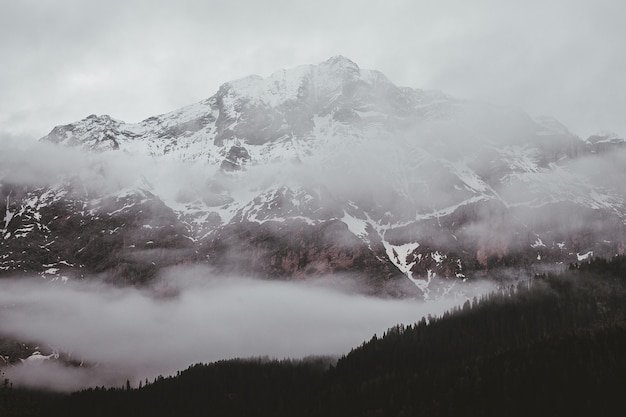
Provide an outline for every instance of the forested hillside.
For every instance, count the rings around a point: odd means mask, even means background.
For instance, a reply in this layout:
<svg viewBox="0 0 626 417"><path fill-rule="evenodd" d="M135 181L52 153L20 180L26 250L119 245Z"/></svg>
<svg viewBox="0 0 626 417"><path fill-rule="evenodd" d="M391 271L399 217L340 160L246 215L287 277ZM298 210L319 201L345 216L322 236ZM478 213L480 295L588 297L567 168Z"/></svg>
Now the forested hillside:
<svg viewBox="0 0 626 417"><path fill-rule="evenodd" d="M66 396L27 392L3 386L0 416L48 415L79 416L395 416L458 416L549 415L553 416L594 415L622 415L626 410L626 302L626 256L610 260L597 260L573 266L564 274L535 276L477 300L467 301L464 306L439 318L429 318L410 326L396 326L381 336L375 336L337 361L321 358L296 361L286 360L249 359L195 365L175 376L142 383L141 388L92 389Z"/></svg>

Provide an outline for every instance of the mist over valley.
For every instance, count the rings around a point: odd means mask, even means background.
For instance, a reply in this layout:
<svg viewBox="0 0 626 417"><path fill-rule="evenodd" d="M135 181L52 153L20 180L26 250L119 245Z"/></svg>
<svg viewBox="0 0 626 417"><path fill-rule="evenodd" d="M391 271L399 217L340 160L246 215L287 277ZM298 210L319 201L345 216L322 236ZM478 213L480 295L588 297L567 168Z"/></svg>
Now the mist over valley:
<svg viewBox="0 0 626 417"><path fill-rule="evenodd" d="M222 84L213 96L196 103L131 124L103 114L54 127L47 136L28 146L6 138L0 160L0 370L19 389L66 392L96 387L137 388L151 380L151 389L180 382L194 370L178 372L195 363L213 363L207 372L251 357L272 369L302 369L341 386L360 371L333 379L360 357L387 351L395 336L424 350L426 333L443 346L448 323L468 319L468 329L478 328L484 311L495 324L486 331L495 351L484 350L476 338L457 329L472 356L458 367L477 371L459 382L479 380L490 354L519 356L543 343L558 347L562 337L622 340L623 315L607 287L624 296L619 279L626 242L626 141L610 132L582 139L552 117L532 117L517 108L455 98L442 92L398 86L379 71L363 69L345 56L334 56L318 64L279 70L266 77L250 76ZM275 359L309 358L310 362L271 362ZM603 277L588 286L586 273ZM324 374L314 365L323 361Z"/></svg>

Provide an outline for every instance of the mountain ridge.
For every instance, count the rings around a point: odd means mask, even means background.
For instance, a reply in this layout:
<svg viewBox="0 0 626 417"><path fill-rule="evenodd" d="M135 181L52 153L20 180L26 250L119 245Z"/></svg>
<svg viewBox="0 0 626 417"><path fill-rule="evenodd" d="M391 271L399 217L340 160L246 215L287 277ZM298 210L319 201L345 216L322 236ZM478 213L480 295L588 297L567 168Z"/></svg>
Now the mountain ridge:
<svg viewBox="0 0 626 417"><path fill-rule="evenodd" d="M167 189L160 182L132 170L138 181L129 181L130 195L112 185L109 195L76 194L77 209L62 212L117 242L107 246L102 237L91 237L96 247L111 248L111 254L94 254L94 260L84 264L88 272L121 271L121 281L143 281L173 262L207 262L221 271L286 279L305 279L328 274L351 273L363 276L371 293L414 294L426 298L444 292L458 280L513 268L526 273L578 261L585 254L608 257L624 252L626 193L616 184L594 175L589 166L607 165L607 157L622 149L624 141L615 137L580 139L552 118L533 118L515 109L453 99L441 93L396 86L378 71L361 69L346 57L337 56L318 64L277 71L267 77L252 76L225 83L208 99L131 125L107 116L90 116L73 124L57 126L39 142L103 155L100 167L107 167L110 159L149 157L158 164L174 164L170 174L187 173ZM23 199L12 199L14 187L4 181L0 193L0 212L5 212L1 249L12 257L23 248L14 231L25 229L39 235L39 246L54 247L64 240L62 255L38 268L32 258L26 271L44 273L62 262L74 265L88 246L78 243L76 231L56 240L44 231L59 210L58 206L48 218L36 209L49 189L26 186ZM170 220L157 231L142 205L153 199ZM125 212L135 220L106 225L101 219L113 219ZM13 273L20 270L11 259L0 264L0 272ZM135 253L139 247L153 251L147 261ZM184 248L184 256L166 256L164 251ZM25 220L38 217L45 220L32 227ZM77 179L77 187L90 188L89 184ZM67 193L51 204L63 204ZM144 272L127 277L133 268ZM112 206L100 204L107 195Z"/></svg>

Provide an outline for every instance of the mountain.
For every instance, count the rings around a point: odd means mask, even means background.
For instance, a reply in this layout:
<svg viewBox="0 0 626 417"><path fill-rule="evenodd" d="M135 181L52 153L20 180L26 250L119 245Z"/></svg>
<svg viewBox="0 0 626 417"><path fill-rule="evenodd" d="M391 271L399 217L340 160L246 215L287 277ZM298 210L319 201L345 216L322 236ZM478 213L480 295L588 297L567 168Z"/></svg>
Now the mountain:
<svg viewBox="0 0 626 417"><path fill-rule="evenodd" d="M365 70L340 55L321 63L279 71L267 77L252 76L223 84L213 96L198 103L135 123L126 123L103 114L55 128L39 142L41 158L66 160L41 179L39 166L23 175L0 169L0 237L0 274L37 273L52 279L73 279L97 274L120 283L142 283L156 276L161 268L179 264L207 263L220 272L283 279L329 278L340 281L343 275L356 275L370 293L430 298L450 290L456 281L487 275L498 279L514 274L551 270L595 256L609 257L624 253L626 194L623 184L623 140L609 133L582 140L553 118L532 118L521 110L452 98L440 92L398 87L379 71ZM72 164L82 167L80 173L72 173Z"/></svg>

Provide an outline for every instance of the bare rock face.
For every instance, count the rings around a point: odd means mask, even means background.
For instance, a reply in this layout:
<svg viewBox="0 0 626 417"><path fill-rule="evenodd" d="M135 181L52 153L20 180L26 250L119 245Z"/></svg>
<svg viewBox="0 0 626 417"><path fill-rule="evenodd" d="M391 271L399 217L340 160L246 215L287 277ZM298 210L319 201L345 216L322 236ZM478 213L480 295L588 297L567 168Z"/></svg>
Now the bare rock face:
<svg viewBox="0 0 626 417"><path fill-rule="evenodd" d="M86 275L103 274L105 278L123 283L140 283L151 279L160 267L187 261L195 258L190 240L186 236L186 229L178 220L173 211L148 192L140 191L93 200L69 184L57 191L4 184L0 191L0 210L11 217L0 241L0 250L3 255L0 261L0 274L12 276L24 273L37 273L47 278L56 279L80 278Z"/></svg>
<svg viewBox="0 0 626 417"><path fill-rule="evenodd" d="M384 255L384 249L381 244L377 247L369 246L352 234L344 223L339 221L330 221L313 226L298 220L285 222L267 222L262 224L243 222L225 227L201 245L200 253L206 255L210 264L222 272L290 280L303 280L313 278L343 275L347 278L357 278L362 292L371 293L401 295L415 295L420 292L414 287L406 286L406 279Z"/></svg>
<svg viewBox="0 0 626 417"><path fill-rule="evenodd" d="M230 172L238 170L241 170L244 165L252 159L245 147L239 146L232 146L228 152L225 158L220 165L220 169L225 172Z"/></svg>

